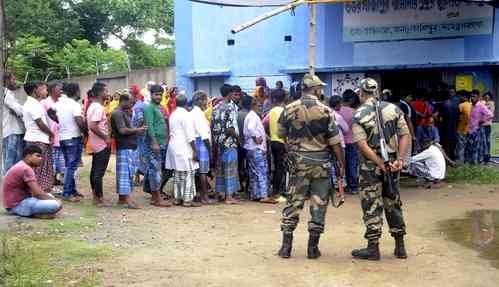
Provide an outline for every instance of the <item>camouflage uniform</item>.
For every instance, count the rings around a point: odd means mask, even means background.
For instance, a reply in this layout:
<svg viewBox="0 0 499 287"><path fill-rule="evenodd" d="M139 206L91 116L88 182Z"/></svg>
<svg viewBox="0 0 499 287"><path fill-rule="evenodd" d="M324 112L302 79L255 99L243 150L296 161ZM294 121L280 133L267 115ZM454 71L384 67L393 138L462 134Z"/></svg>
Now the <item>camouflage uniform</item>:
<svg viewBox="0 0 499 287"><path fill-rule="evenodd" d="M310 197L310 207L311 219L308 226L309 232L319 234L324 231L325 217L329 200L330 184L329 178L331 167L330 153L328 148L340 143L341 139L335 123L334 116L330 108L322 104L314 95L305 95L300 99L286 106L279 120L279 132L280 136L287 138L290 164L290 187L287 206L283 210L281 230L285 233L292 233L296 228L299 221L299 215L304 206L305 198Z"/></svg>
<svg viewBox="0 0 499 287"><path fill-rule="evenodd" d="M381 170L376 164L362 155L360 161L360 193L361 205L363 212L363 219L366 226L365 238L372 242L377 243L382 233L382 214L384 209L392 237L405 235L405 225L401 208L402 204L399 194L395 200L390 200L382 195L388 187L386 179L382 174ZM352 128L353 132L354 142L359 142L365 140L369 146L377 155L381 157L377 119L375 113L375 105L376 101L374 98L370 98L360 107L356 111L353 118L353 124ZM381 102L380 105L384 126L384 131L387 142L388 152L392 160L397 159L398 147L398 137L409 134L409 130L407 124L401 111L397 106L386 102ZM395 188L399 188L398 184L399 174L394 175L397 183Z"/></svg>

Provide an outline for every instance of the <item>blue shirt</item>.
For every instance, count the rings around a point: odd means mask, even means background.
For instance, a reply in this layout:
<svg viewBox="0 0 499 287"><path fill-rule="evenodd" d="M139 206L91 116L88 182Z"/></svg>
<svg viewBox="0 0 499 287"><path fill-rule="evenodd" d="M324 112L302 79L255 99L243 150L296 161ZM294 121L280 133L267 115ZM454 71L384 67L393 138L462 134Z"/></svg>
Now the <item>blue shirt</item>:
<svg viewBox="0 0 499 287"><path fill-rule="evenodd" d="M417 150L421 150L423 146L423 143L430 141L436 143L440 142L440 138L439 133L437 128L433 126L420 126L416 128Z"/></svg>
<svg viewBox="0 0 499 287"><path fill-rule="evenodd" d="M132 110L132 124L134 128L140 127L140 123L142 119L143 121L144 115L144 109L145 103L142 101L137 101L133 107Z"/></svg>

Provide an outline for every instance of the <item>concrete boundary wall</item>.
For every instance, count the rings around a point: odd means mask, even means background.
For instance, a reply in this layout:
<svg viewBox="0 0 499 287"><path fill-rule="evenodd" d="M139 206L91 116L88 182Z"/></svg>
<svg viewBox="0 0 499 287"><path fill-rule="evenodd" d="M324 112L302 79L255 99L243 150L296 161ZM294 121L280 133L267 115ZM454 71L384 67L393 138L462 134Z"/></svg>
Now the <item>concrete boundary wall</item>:
<svg viewBox="0 0 499 287"><path fill-rule="evenodd" d="M149 80L159 83L164 83L170 86L175 85L176 79L176 70L174 66L171 67L168 67L152 69L134 70L130 72L116 73L111 74L91 75L75 77L70 79L62 79L59 81L68 82L77 82L80 86L82 96L86 93L97 80L104 82L108 85L109 92L112 93L116 90L121 89L125 89L134 84L136 84L143 88ZM26 98L26 95L22 86L16 91L16 96L23 104Z"/></svg>

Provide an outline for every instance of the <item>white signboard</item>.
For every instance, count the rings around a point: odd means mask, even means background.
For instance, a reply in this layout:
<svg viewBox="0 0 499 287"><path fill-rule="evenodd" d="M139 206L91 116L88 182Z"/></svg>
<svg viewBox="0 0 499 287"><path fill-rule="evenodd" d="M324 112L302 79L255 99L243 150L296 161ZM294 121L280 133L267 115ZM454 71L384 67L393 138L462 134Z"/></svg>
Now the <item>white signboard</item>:
<svg viewBox="0 0 499 287"><path fill-rule="evenodd" d="M344 4L343 38L345 42L378 41L431 38L454 37L468 35L491 34L493 30L493 8L488 5L452 0L366 0Z"/></svg>
<svg viewBox="0 0 499 287"><path fill-rule="evenodd" d="M332 75L332 94L342 96L343 92L349 89L354 90L358 87L361 80L365 77L363 73L336 73Z"/></svg>

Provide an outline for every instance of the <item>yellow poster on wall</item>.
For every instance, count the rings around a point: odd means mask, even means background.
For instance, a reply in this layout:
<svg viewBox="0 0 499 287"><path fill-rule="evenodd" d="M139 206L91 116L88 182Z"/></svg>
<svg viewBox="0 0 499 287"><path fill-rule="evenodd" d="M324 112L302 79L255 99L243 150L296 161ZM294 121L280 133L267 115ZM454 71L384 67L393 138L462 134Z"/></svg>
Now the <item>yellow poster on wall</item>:
<svg viewBox="0 0 499 287"><path fill-rule="evenodd" d="M455 85L456 91L463 90L465 90L471 92L473 88L473 76L471 75L457 75L456 78Z"/></svg>

